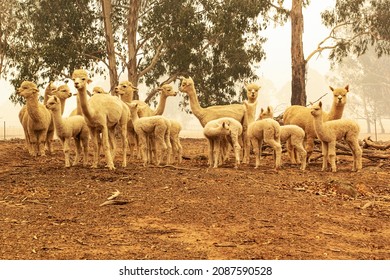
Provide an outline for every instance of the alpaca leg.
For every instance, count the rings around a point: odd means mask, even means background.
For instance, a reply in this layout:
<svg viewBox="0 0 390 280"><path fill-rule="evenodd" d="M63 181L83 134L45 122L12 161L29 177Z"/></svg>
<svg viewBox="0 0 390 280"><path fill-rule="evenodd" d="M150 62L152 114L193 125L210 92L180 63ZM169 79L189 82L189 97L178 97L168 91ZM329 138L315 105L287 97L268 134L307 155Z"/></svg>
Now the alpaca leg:
<svg viewBox="0 0 390 280"><path fill-rule="evenodd" d="M156 165L159 166L162 160L162 156L167 152L167 146L165 140L165 138L166 128L156 128L155 132L155 136L156 156Z"/></svg>
<svg viewBox="0 0 390 280"><path fill-rule="evenodd" d="M291 163L294 164L296 163L295 152L294 146L291 143L291 138L287 140L286 144L288 156L290 160Z"/></svg>
<svg viewBox="0 0 390 280"><path fill-rule="evenodd" d="M45 139L46 145L48 149L49 154L52 154L53 152L53 148L52 144L54 137L54 129L51 129L53 130L47 132L46 141Z"/></svg>
<svg viewBox="0 0 390 280"><path fill-rule="evenodd" d="M233 147L234 145L235 159L235 166L233 167L237 168L238 168L238 167L240 163L241 146L239 145L238 140L237 138L234 142Z"/></svg>
<svg viewBox="0 0 390 280"><path fill-rule="evenodd" d="M213 168L217 168L219 164L220 160L221 145L221 141L222 140L218 139L215 141L214 150L214 163Z"/></svg>
<svg viewBox="0 0 390 280"><path fill-rule="evenodd" d="M78 136L74 138L75 145L76 147L75 152L75 156L74 160L72 164L74 166L78 163L80 159L80 155L82 151L81 142L80 136Z"/></svg>
<svg viewBox="0 0 390 280"><path fill-rule="evenodd" d="M307 162L308 163L310 162L310 158L313 152L314 148L314 138L308 136L306 140L306 142Z"/></svg>
<svg viewBox="0 0 390 280"><path fill-rule="evenodd" d="M298 152L301 164L300 170L304 170L306 169L306 161L307 153L302 144L303 143L297 143L299 144L295 144L295 148L297 151Z"/></svg>
<svg viewBox="0 0 390 280"><path fill-rule="evenodd" d="M121 128L121 132L122 148L122 167L126 167L127 165L127 149L128 145L127 134L127 124L122 124L120 128Z"/></svg>
<svg viewBox="0 0 390 280"><path fill-rule="evenodd" d="M91 135L93 147L93 157L92 168L97 168L98 166L99 157L100 153L101 141L100 134L97 129L93 128L92 130L91 128Z"/></svg>
<svg viewBox="0 0 390 280"><path fill-rule="evenodd" d="M47 131L43 131L45 132L40 132L38 136L38 155L45 156L45 144L47 140Z"/></svg>
<svg viewBox="0 0 390 280"><path fill-rule="evenodd" d="M116 153L116 140L115 127L113 128L108 128L108 137L110 149L110 152L113 159L115 159Z"/></svg>
<svg viewBox="0 0 390 280"><path fill-rule="evenodd" d="M253 148L253 149L255 156L256 161L255 166L255 168L258 168L260 165L260 147L259 149L260 144L260 140L253 138L252 137L251 141Z"/></svg>
<svg viewBox="0 0 390 280"><path fill-rule="evenodd" d="M264 141L272 147L274 151L275 159L275 169L278 169L281 165L281 153L282 151L281 144L276 141L272 138L270 139L265 137Z"/></svg>
<svg viewBox="0 0 390 280"><path fill-rule="evenodd" d="M103 148L106 160L107 166L109 170L114 170L115 168L110 148L111 148L110 143L109 131L106 125L102 129L102 140Z"/></svg>
<svg viewBox="0 0 390 280"><path fill-rule="evenodd" d="M357 140L351 139L346 139L347 143L349 146L351 150L353 157L353 166L352 171L358 171L362 169L362 151Z"/></svg>
<svg viewBox="0 0 390 280"><path fill-rule="evenodd" d="M145 167L146 167L148 162L147 147L148 145L147 140L148 142L148 138L143 131L141 131L137 132L137 133L139 141L139 149L142 159L144 168Z"/></svg>
<svg viewBox="0 0 390 280"><path fill-rule="evenodd" d="M65 158L65 167L70 167L70 152L69 141L70 139L68 138L66 138L62 140L64 156Z"/></svg>
<svg viewBox="0 0 390 280"><path fill-rule="evenodd" d="M337 171L336 162L336 141L331 141L333 142L328 143L328 154L332 172L336 172Z"/></svg>
<svg viewBox="0 0 390 280"><path fill-rule="evenodd" d="M210 139L208 139L208 163L209 167L212 167L214 163L214 140Z"/></svg>
<svg viewBox="0 0 390 280"><path fill-rule="evenodd" d="M321 147L322 151L323 158L322 165L322 171L326 171L328 167L328 161L329 155L328 144L327 142L323 142L321 143L322 149Z"/></svg>
<svg viewBox="0 0 390 280"><path fill-rule="evenodd" d="M84 136L80 136L83 149L83 165L84 167L87 166L88 162L89 143L89 133L88 133Z"/></svg>
<svg viewBox="0 0 390 280"><path fill-rule="evenodd" d="M30 144L32 152L31 155L35 157L36 156L38 155L38 139L36 133L34 131L30 130L29 133Z"/></svg>
<svg viewBox="0 0 390 280"><path fill-rule="evenodd" d="M178 149L177 152L177 157L179 165L181 162L182 164L182 146L180 142L180 140L178 137L177 141L177 145Z"/></svg>

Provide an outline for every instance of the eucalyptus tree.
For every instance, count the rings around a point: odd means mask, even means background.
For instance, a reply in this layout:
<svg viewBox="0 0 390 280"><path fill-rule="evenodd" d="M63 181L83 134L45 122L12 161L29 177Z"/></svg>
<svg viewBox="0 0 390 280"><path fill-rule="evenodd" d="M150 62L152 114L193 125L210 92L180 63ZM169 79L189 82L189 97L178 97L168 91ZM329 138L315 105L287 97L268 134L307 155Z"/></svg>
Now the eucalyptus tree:
<svg viewBox="0 0 390 280"><path fill-rule="evenodd" d="M258 32L267 27L267 12L271 6L269 1L261 0L124 0L17 0L18 10L16 15L21 21L16 30L18 41L16 47L9 51L8 55L12 61L12 82L17 86L23 79L32 79L44 83L51 79L66 78L75 68L84 67L99 75L108 69L112 86L116 84L119 75L126 71L129 80L136 85L140 82L145 82L151 89L163 82L173 81L180 75L191 75L197 83L202 105L221 104L234 102L236 94L234 87L236 81L254 77L251 65L263 59L265 55L262 45L265 41ZM152 98L154 91L146 99Z"/></svg>

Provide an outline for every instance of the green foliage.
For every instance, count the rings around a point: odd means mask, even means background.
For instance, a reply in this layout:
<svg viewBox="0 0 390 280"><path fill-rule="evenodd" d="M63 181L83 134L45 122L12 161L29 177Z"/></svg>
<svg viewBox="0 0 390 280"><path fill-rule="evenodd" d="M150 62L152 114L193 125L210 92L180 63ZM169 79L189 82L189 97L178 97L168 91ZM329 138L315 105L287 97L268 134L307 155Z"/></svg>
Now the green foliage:
<svg viewBox="0 0 390 280"><path fill-rule="evenodd" d="M331 38L336 42L336 46L331 52L330 59L337 63L350 54L362 55L372 46L379 57L385 54L390 54L390 31L388 27L390 26L390 1L386 0L337 0L335 9L325 11L322 15L323 23L330 28L335 28Z"/></svg>
<svg viewBox="0 0 390 280"><path fill-rule="evenodd" d="M144 53L151 53L150 49L156 48L159 43L164 42L164 53L154 69L145 76L146 85L156 85L157 78L163 75L178 75L191 76L196 82L199 100L202 106L206 106L218 104L228 104L238 100L234 86L237 81L254 77L251 65L266 57L261 45L266 41L258 33L266 25L258 19L259 15L267 12L269 8L264 1L242 1L237 0L217 1L207 1L169 0L162 3L148 14L139 31L142 37L152 33L156 35L154 39L150 44L145 46ZM141 64L145 66L151 62L152 57L145 56ZM161 30L160 26L165 26Z"/></svg>

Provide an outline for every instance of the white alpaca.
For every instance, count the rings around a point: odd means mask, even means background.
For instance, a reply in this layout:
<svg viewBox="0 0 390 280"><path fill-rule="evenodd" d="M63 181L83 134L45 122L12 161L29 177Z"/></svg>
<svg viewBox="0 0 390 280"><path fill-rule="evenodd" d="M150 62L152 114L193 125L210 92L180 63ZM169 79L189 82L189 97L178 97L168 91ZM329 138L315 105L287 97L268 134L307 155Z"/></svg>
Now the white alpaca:
<svg viewBox="0 0 390 280"><path fill-rule="evenodd" d="M248 124L248 126L255 121L255 117L257 104L257 100L251 103L245 100L243 103L246 109L246 116ZM244 151L243 162L244 163L248 164L249 162L250 153L251 149L251 142L247 139L246 143L243 143L247 146L246 147Z"/></svg>
<svg viewBox="0 0 390 280"><path fill-rule="evenodd" d="M312 120L311 113L311 109L307 107L295 105L286 109L283 115L283 120L284 124L294 124L299 126L304 129L305 133L306 148L307 154L307 160L309 160L314 148L314 139L317 138ZM347 98L347 94L349 91L349 87L348 85L343 88L337 88L329 87L333 94L333 101L331 109L329 113L325 112L323 114L324 121L340 119L343 113ZM296 158L291 158L292 162L294 162ZM294 156L296 152L292 152L291 155Z"/></svg>
<svg viewBox="0 0 390 280"><path fill-rule="evenodd" d="M99 144L100 132L102 135L102 145L107 163L107 167L111 170L115 169L113 159L115 155L116 144L115 133L115 129L117 126L120 128L123 152L122 161L122 167L126 167L127 163L127 124L130 118L129 115L129 110L126 104L117 97L106 94L96 94L87 101L87 84L91 82L86 71L82 69L78 69L73 72L72 77L75 86L78 91L78 95L83 115L90 130L94 149L93 163L92 167L97 169L98 163Z"/></svg>
<svg viewBox="0 0 390 280"><path fill-rule="evenodd" d="M248 129L248 141L252 144L255 155L256 161L255 169L260 166L260 159L262 148L263 141L268 144L273 148L275 154L275 169L278 169L281 165L281 154L282 150L280 142L280 126L278 122L272 119L265 119L261 120L257 120L249 124Z"/></svg>
<svg viewBox="0 0 390 280"><path fill-rule="evenodd" d="M327 170L329 160L332 172L337 172L336 163L336 141L344 139L350 148L353 156L353 166L352 171L359 171L362 167L362 149L360 148L358 139L360 128L358 124L354 120L343 119L328 121L324 122L323 118L322 101L318 105L314 105L311 109L311 113L313 117L313 122L316 133L322 144L323 163L322 167L322 171Z"/></svg>
<svg viewBox="0 0 390 280"><path fill-rule="evenodd" d="M80 154L84 151L83 160L83 164L85 167L88 163L88 153L89 129L85 121L83 116L76 115L66 118L62 118L61 105L60 99L56 96L51 96L47 101L46 107L50 110L52 115L57 136L59 137L63 146L63 150L65 158L65 167L70 167L70 144L71 138L74 138L76 147L75 156L74 160L72 165L76 165L79 161Z"/></svg>
<svg viewBox="0 0 390 280"><path fill-rule="evenodd" d="M301 170L305 170L306 166L306 158L307 154L304 148L304 142L305 134L304 130L300 127L296 125L284 125L280 127L280 139L281 143L287 143L287 149L290 159L294 157L289 154L295 150L297 151L300 158L301 165L300 168ZM273 118L273 111L272 107L268 106L266 110L261 109L259 119Z"/></svg>
<svg viewBox="0 0 390 280"><path fill-rule="evenodd" d="M204 127L203 132L208 141L209 145L209 166L216 168L220 165L220 161L224 154L221 154L221 150L229 143L231 144L234 150L235 156L235 163L234 167L237 169L240 163L240 159L241 147L239 143L239 139L241 136L243 131L241 123L234 119L229 117L225 117L214 120L209 121Z"/></svg>
<svg viewBox="0 0 390 280"><path fill-rule="evenodd" d="M161 116L155 116L139 118L138 114L139 104L135 102L130 102L132 103L127 103L130 109L131 116L135 131L137 135L143 163L143 167L147 165L149 159L147 145L148 147L148 138L153 137L154 141L155 153L156 165L159 165L162 159L163 154L165 154L167 150L166 139L166 133L169 128L168 126L167 119Z"/></svg>
<svg viewBox="0 0 390 280"><path fill-rule="evenodd" d="M18 94L26 99L26 106L22 108L19 114L19 117L25 132L26 142L30 155L36 156L38 155L45 156L45 142L48 147L50 154L52 151L52 142L54 134L54 128L50 112L46 108L43 104L39 103L38 98L39 90L34 82L24 81L17 90Z"/></svg>

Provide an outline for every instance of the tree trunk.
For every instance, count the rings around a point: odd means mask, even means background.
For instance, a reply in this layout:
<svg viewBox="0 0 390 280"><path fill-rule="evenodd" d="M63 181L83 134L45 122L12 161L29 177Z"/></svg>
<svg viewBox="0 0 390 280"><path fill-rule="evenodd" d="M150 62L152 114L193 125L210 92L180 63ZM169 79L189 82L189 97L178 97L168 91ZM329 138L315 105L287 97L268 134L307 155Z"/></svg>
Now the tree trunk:
<svg viewBox="0 0 390 280"><path fill-rule="evenodd" d="M292 33L291 42L291 52L292 74L292 85L291 105L299 105L306 106L306 93L305 89L306 67L306 62L304 58L302 37L303 31L303 20L302 7L303 5L302 0L293 0L292 3L291 16L290 14L291 22Z"/></svg>
<svg viewBox="0 0 390 280"><path fill-rule="evenodd" d="M137 43L136 38L138 26L138 21L139 9L141 5L141 0L130 0L130 7L128 17L127 35L128 43L128 61L127 65L128 75L128 80L135 86L139 85L138 84L137 61ZM135 91L134 95L134 99L139 99L138 95Z"/></svg>
<svg viewBox="0 0 390 280"><path fill-rule="evenodd" d="M114 91L115 87L118 83L118 75L116 65L116 63L114 41L111 19L112 9L111 0L101 0L103 15L104 24L106 40L106 46L108 58L109 67L110 81L110 90L111 94L115 94Z"/></svg>

